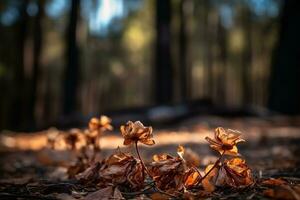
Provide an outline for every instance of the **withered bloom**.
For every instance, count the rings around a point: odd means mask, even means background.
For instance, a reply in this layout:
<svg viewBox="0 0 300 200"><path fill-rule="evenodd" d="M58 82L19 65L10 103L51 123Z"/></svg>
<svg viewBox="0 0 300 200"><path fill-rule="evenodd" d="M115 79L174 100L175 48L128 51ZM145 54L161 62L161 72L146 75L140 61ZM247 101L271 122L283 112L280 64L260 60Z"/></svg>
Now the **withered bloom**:
<svg viewBox="0 0 300 200"><path fill-rule="evenodd" d="M130 145L131 143L140 142L147 145L151 145L155 144L155 141L153 139L152 128L151 126L147 127L143 125L140 121L132 122L133 121L128 121L126 125L122 125L120 128L122 135L124 138L124 145Z"/></svg>
<svg viewBox="0 0 300 200"><path fill-rule="evenodd" d="M245 160L244 160L240 158L234 158L224 162L223 167L226 173L225 180L227 184L234 187L245 186L249 185L253 183L253 179L251 173L251 171L247 165L246 166Z"/></svg>
<svg viewBox="0 0 300 200"><path fill-rule="evenodd" d="M111 119L106 116L103 115L99 118L92 118L89 122L89 129L90 130L86 131L86 137L87 143L88 145L92 145L95 149L100 149L100 147L99 140L102 133L107 130L112 130L113 128L111 125Z"/></svg>
<svg viewBox="0 0 300 200"><path fill-rule="evenodd" d="M234 156L239 155L238 152L238 150L236 144L240 142L244 141L244 140L240 138L241 133L235 130L228 129L226 132L223 128L220 127L215 129L214 139L212 139L208 137L204 138L210 143L210 147L215 150L219 152L221 154L233 155Z"/></svg>
<svg viewBox="0 0 300 200"><path fill-rule="evenodd" d="M214 190L216 185L217 186L223 186L240 187L247 186L253 183L253 179L251 173L251 171L243 159L239 158L233 158L229 160L226 160L221 166L219 165L215 168L213 170L202 182L202 184L205 190L210 192ZM208 171L212 166L213 165L209 165L208 167L207 165L206 171Z"/></svg>
<svg viewBox="0 0 300 200"><path fill-rule="evenodd" d="M100 177L107 183L119 184L123 184L127 186L129 185L133 190L139 189L143 187L144 177L144 173L142 165L140 161L136 159L133 156L120 152L119 153L111 155L105 162L104 166L100 169L99 174Z"/></svg>
<svg viewBox="0 0 300 200"><path fill-rule="evenodd" d="M70 130L70 132L66 135L64 137L65 142L68 148L73 150L77 150L82 148L86 143L84 137L84 136L81 131L77 129L72 129L74 130Z"/></svg>
<svg viewBox="0 0 300 200"><path fill-rule="evenodd" d="M89 122L89 130L92 131L100 130L101 131L107 130L111 130L114 128L111 125L111 119L108 117L103 115L101 116L99 117L101 118L92 118Z"/></svg>
<svg viewBox="0 0 300 200"><path fill-rule="evenodd" d="M175 157L175 158L167 154L163 154L161 155L154 155L153 157L153 161L154 162L150 163L149 171L154 180L155 180L157 187L163 190L167 190L172 189L179 190L183 189L184 185L185 172L185 168L184 161L179 157Z"/></svg>

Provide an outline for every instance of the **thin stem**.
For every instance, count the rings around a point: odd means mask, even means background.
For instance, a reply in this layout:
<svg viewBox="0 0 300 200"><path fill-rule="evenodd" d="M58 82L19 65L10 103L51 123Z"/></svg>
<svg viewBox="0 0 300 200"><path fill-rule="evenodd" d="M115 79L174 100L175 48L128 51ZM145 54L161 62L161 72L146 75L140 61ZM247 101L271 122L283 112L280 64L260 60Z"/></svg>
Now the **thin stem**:
<svg viewBox="0 0 300 200"><path fill-rule="evenodd" d="M169 193L165 192L157 187L156 185L155 188L158 192L168 196L172 197L176 199L177 197Z"/></svg>
<svg viewBox="0 0 300 200"><path fill-rule="evenodd" d="M149 176L149 177L153 178L152 177L150 173L146 167L144 162L140 155L139 150L137 144L138 143L136 140L135 144L135 148L140 161L141 161L142 166L146 172Z"/></svg>
<svg viewBox="0 0 300 200"><path fill-rule="evenodd" d="M220 156L213 166L200 180L201 183L202 181L203 180L212 172L212 171L219 163L221 160L225 152L225 149L221 154Z"/></svg>
<svg viewBox="0 0 300 200"><path fill-rule="evenodd" d="M141 161L141 163L144 169L149 176L149 177L153 179L153 178L145 165L145 164L142 158L141 158L139 150L137 144L138 143L136 140L135 144L135 148L140 161ZM154 186L156 190L161 193L174 198L178 198L177 197L173 195L163 191L157 187L155 181L154 182L153 188Z"/></svg>

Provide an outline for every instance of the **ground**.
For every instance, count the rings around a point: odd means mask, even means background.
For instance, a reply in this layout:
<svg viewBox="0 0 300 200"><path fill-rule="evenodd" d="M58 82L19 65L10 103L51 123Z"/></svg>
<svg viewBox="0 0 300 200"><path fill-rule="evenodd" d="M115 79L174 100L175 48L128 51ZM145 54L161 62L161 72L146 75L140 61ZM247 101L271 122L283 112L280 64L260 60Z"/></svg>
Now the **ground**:
<svg viewBox="0 0 300 200"><path fill-rule="evenodd" d="M154 137L156 145L149 147L140 144L142 157L147 161L151 160L153 154L165 152L174 155L179 144L197 153L200 160L200 168L202 169L208 164L217 159L217 153L210 149L204 137L208 136L213 137L213 129L220 126L227 128L236 129L241 131L246 142L239 145L239 152L246 160L252 170L256 180L273 177L276 178L280 177L291 184L298 185L300 178L300 117L293 117L275 116L262 118L252 117L227 118L214 116L202 116L187 119L179 123L163 129L154 127ZM62 147L57 150L52 150L47 147L47 135L59 131L53 128L51 129L34 133L23 133L3 132L1 135L0 154L0 199L70 199L83 194L74 194L75 189L78 185L73 184L71 180L67 178L66 169L75 161L75 157L74 153ZM132 147L123 147L123 140L117 128L111 133L106 133L101 139L101 145L102 151L100 157L104 157L116 151L118 145L124 152L132 152ZM244 199L266 199L269 197L275 198L279 195L263 195L261 191L265 189L258 187L253 189L249 189L243 193L229 190L222 193L216 193L211 197L215 198L233 199L237 198ZM284 196L288 199L299 199L300 195L298 190L293 189L290 196ZM65 192L73 194L66 196Z"/></svg>

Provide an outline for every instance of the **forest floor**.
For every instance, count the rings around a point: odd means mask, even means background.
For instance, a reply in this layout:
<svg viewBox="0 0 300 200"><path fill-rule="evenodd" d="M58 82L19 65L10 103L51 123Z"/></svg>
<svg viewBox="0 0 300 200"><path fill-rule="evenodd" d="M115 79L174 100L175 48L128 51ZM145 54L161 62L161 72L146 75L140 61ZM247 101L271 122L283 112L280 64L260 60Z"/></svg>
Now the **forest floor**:
<svg viewBox="0 0 300 200"><path fill-rule="evenodd" d="M239 146L239 151L253 172L256 179L262 179L271 177L276 178L280 177L289 183L288 189L281 194L276 190L271 194L262 192L265 188L255 188L242 193L234 191L215 194L209 197L213 199L267 199L271 198L286 199L300 199L300 117L291 117L277 116L262 118L250 117L228 118L213 116L202 116L188 119L168 128L160 129L154 129L154 137L156 144L150 147L142 145L140 147L142 156L146 161L150 161L153 155L159 153L166 152L172 155L176 155L176 150L179 144L196 152L199 156L201 168L216 160L218 155L209 146L204 138L207 136L213 137L213 130L220 126L225 128L236 129L242 132L242 137L247 141ZM75 162L75 156L74 152L63 148L56 150L48 148L47 141L47 135L59 131L53 128L51 129L34 133L21 133L5 132L1 133L0 148L0 199L65 199L69 200L78 198L82 199L85 194L80 194L69 179L66 172L69 166ZM100 157L105 157L116 151L116 147L120 147L124 152L131 152L133 148L123 146L123 139L117 128L112 133L105 134L101 139L101 153Z"/></svg>

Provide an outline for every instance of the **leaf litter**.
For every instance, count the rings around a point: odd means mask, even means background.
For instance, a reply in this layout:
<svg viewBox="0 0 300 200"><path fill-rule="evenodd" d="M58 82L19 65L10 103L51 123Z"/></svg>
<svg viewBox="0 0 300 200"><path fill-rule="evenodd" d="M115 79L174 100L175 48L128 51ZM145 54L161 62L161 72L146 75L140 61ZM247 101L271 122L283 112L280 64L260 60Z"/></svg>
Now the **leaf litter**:
<svg viewBox="0 0 300 200"><path fill-rule="evenodd" d="M124 140L123 144L132 149L132 153L125 152L117 147L113 154L104 156L99 142L104 133L112 130L111 119L105 116L98 118L91 118L87 130L74 129L62 134L48 135L48 147L55 150L57 146L63 145L75 155L76 160L72 165L62 164L67 166L67 177L65 181L37 181L33 178L13 179L6 181L0 180L0 197L6 199L84 199L88 200L105 199L201 199L205 198L230 199L263 199L267 198L276 199L300 199L300 180L296 178L292 179L284 178L261 177L252 171L239 151L238 144L246 141L241 136L241 132L220 127L215 129L213 139L209 136L205 138L208 142L211 149L219 153L218 157L213 163L203 164L201 158L206 157L199 155L190 148L179 145L175 157L167 152L152 155L152 161L146 163L139 150L139 144L150 146L155 146L152 126L145 126L139 121L129 121L120 127L120 131Z"/></svg>

